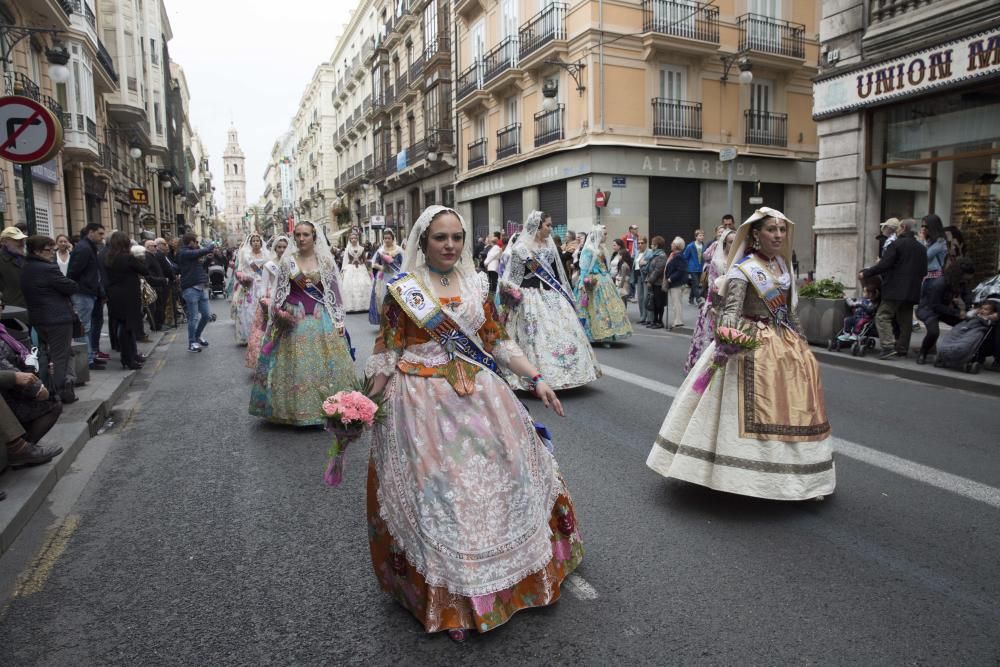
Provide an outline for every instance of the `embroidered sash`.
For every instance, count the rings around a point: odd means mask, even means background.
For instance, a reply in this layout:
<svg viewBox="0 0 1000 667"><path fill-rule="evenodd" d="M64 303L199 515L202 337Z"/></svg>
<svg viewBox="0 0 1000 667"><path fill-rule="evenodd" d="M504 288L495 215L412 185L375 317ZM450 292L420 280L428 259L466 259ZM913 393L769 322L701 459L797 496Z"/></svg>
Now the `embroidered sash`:
<svg viewBox="0 0 1000 667"><path fill-rule="evenodd" d="M546 265L533 253L525 266L538 278L552 289L556 291L568 301L570 305L576 308L576 305L571 295L566 292L565 288L555 275L554 276Z"/></svg>
<svg viewBox="0 0 1000 667"><path fill-rule="evenodd" d="M768 309L771 313L776 325L783 326L794 332L789 316L789 311L784 291L778 286L771 273L756 255L751 254L739 261L736 265L746 277Z"/></svg>
<svg viewBox="0 0 1000 667"><path fill-rule="evenodd" d="M415 275L407 273L400 273L388 282L388 291L415 324L426 331L434 340L443 346L451 359L457 357L490 371L503 378L493 357L482 349L441 307L431 291L423 285Z"/></svg>
<svg viewBox="0 0 1000 667"><path fill-rule="evenodd" d="M431 338L443 346L451 359L457 357L492 372L506 384L505 380L492 356L480 348L478 344L443 310L431 291L424 286L414 274L400 273L388 283L388 291L412 321L429 334ZM554 454L555 448L551 435L543 423L532 420L532 425L543 445L550 453Z"/></svg>

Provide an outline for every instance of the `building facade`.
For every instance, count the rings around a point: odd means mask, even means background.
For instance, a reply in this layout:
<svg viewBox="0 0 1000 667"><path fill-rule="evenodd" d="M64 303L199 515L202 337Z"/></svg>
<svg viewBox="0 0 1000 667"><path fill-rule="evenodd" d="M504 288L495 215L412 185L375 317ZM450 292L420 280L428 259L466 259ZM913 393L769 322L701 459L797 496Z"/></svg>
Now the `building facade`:
<svg viewBox="0 0 1000 667"><path fill-rule="evenodd" d="M958 230L980 277L998 273L1000 209L998 205L1000 162L1000 3L996 0L870 0L824 1L821 36L824 58L815 91L814 117L818 120L820 155L817 171L816 239L819 252L817 274L854 284L856 271L877 259L879 223L889 217L921 217L933 212Z"/></svg>
<svg viewBox="0 0 1000 667"><path fill-rule="evenodd" d="M812 82L818 59L818 1L780 0L720 0L711 4L684 0L646 0L630 3L575 2L531 3L518 0L457 0L453 5L458 167L456 197L458 208L473 221L476 235L517 226L531 208L552 212L557 229L587 230L600 219L618 237L635 223L643 234L690 238L695 227L712 230L726 212L743 219L761 203L781 209L797 223L796 250L803 272L813 268L811 230L817 141L811 110ZM719 149L735 149L733 203L729 205L728 164L719 160ZM605 209L595 207L597 191L611 194Z"/></svg>
<svg viewBox="0 0 1000 667"><path fill-rule="evenodd" d="M294 143L291 159L294 164L295 188L296 193L295 208L296 219L310 221L325 232L332 243L338 226L331 210L336 200L335 189L337 161L333 146L335 127L335 116L333 102L335 83L334 68L325 63L317 67L302 96L299 106L291 124L291 136Z"/></svg>
<svg viewBox="0 0 1000 667"><path fill-rule="evenodd" d="M4 94L22 94L45 104L62 121L64 144L58 155L45 164L32 167L37 231L49 234L76 234L91 221L138 236L142 233L170 236L177 232L178 214L187 215L187 202L180 173L171 159L171 125L186 125L187 104L170 109L167 104L172 80L167 43L172 35L163 3L157 0L138 4L121 0L29 0L22 2L0 1L0 22L9 28L0 29L0 37L9 56L3 63ZM21 169L0 161L0 207L5 225L25 221ZM67 81L58 83L48 75L51 64L64 62L70 73ZM185 153L183 131L177 131L177 152ZM18 39L30 29L56 29L58 33L40 32Z"/></svg>
<svg viewBox="0 0 1000 667"><path fill-rule="evenodd" d="M248 232L245 223L245 216L247 209L245 162L245 156L238 142L238 133L235 127L230 127L226 146L223 154L225 199L224 218L228 235L238 235Z"/></svg>
<svg viewBox="0 0 1000 667"><path fill-rule="evenodd" d="M295 221L295 180L293 166L294 143L292 131L288 131L277 140L273 145L269 161L264 173L263 211L269 223L270 230L265 230L269 235L290 234Z"/></svg>

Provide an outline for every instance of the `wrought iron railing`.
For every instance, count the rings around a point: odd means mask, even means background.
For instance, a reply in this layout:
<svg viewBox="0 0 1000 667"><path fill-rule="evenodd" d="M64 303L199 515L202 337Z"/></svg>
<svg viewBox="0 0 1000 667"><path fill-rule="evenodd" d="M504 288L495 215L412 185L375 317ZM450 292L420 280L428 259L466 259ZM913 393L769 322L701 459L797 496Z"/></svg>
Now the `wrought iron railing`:
<svg viewBox="0 0 1000 667"><path fill-rule="evenodd" d="M105 45L98 39L97 59L111 79L117 83L118 83L119 79L118 75L114 67L113 60Z"/></svg>
<svg viewBox="0 0 1000 667"><path fill-rule="evenodd" d="M473 169L482 166L486 164L487 138L483 137L468 144L468 169Z"/></svg>
<svg viewBox="0 0 1000 667"><path fill-rule="evenodd" d="M507 36L498 45L483 57L483 83L487 82L498 76L508 69L517 67L518 61L518 39L513 36Z"/></svg>
<svg viewBox="0 0 1000 667"><path fill-rule="evenodd" d="M554 3L548 5L521 26L518 33L519 49L519 55L521 60L553 40L566 40L565 18L567 7L567 3Z"/></svg>
<svg viewBox="0 0 1000 667"><path fill-rule="evenodd" d="M739 46L740 51L747 50L799 58L805 58L805 28L803 24L794 23L757 14L749 13L738 17L738 25L740 33Z"/></svg>
<svg viewBox="0 0 1000 667"><path fill-rule="evenodd" d="M15 94L41 102L41 95L39 86L31 79L26 75L20 72L8 72L5 76L5 91L7 95Z"/></svg>
<svg viewBox="0 0 1000 667"><path fill-rule="evenodd" d="M402 96L408 87L408 72L405 70L401 70L395 82L395 90L397 91L396 98Z"/></svg>
<svg viewBox="0 0 1000 667"><path fill-rule="evenodd" d="M422 76L425 60L424 54L422 52L410 63L409 74L410 85L415 85L422 81Z"/></svg>
<svg viewBox="0 0 1000 667"><path fill-rule="evenodd" d="M478 61L472 64L462 72L459 76L456 94L456 100L462 99L481 87L481 80L480 76L481 66Z"/></svg>
<svg viewBox="0 0 1000 667"><path fill-rule="evenodd" d="M788 115L783 113L776 113L749 109L744 112L745 118L745 139L747 144L781 147L787 147L787 127Z"/></svg>
<svg viewBox="0 0 1000 667"><path fill-rule="evenodd" d="M418 162L426 158L428 148L426 140L421 140L407 148L407 167L412 166Z"/></svg>
<svg viewBox="0 0 1000 667"><path fill-rule="evenodd" d="M683 138L702 139L702 104L681 101L664 98L652 98L653 112L653 136L679 137Z"/></svg>
<svg viewBox="0 0 1000 667"><path fill-rule="evenodd" d="M55 99L47 95L43 95L41 101L42 103L60 119L63 117L63 109L60 103Z"/></svg>
<svg viewBox="0 0 1000 667"><path fill-rule="evenodd" d="M88 135L93 138L97 139L97 127L96 123L93 119L87 118L86 121L86 130Z"/></svg>
<svg viewBox="0 0 1000 667"><path fill-rule="evenodd" d="M424 53L425 63L430 65L430 61L438 54L450 54L450 39L446 36L439 36L435 39L433 39L425 45Z"/></svg>
<svg viewBox="0 0 1000 667"><path fill-rule="evenodd" d="M550 111L541 111L534 114L534 146L538 147L564 138L564 124L563 120L565 108L565 104L559 104L557 109Z"/></svg>
<svg viewBox="0 0 1000 667"><path fill-rule="evenodd" d="M691 0L642 0L643 16L643 31L652 32L719 44L719 8Z"/></svg>
<svg viewBox="0 0 1000 667"><path fill-rule="evenodd" d="M521 123L514 123L497 131L497 144L496 155L498 160L520 153L520 145Z"/></svg>
<svg viewBox="0 0 1000 667"><path fill-rule="evenodd" d="M454 133L452 129L448 128L435 128L428 131L425 139L429 149L441 152L450 152L454 146Z"/></svg>

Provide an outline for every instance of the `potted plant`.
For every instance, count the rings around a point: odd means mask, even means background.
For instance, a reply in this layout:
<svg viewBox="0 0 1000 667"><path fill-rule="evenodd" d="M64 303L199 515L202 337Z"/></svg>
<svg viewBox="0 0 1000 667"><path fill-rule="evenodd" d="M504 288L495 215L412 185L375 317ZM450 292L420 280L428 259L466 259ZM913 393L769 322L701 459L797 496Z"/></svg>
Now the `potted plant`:
<svg viewBox="0 0 1000 667"><path fill-rule="evenodd" d="M799 289L798 316L801 323L802 333L810 343L818 345L827 345L828 341L838 333L843 325L843 321L847 314L847 307L845 301L845 288L843 284L831 279L824 279L803 284Z"/></svg>

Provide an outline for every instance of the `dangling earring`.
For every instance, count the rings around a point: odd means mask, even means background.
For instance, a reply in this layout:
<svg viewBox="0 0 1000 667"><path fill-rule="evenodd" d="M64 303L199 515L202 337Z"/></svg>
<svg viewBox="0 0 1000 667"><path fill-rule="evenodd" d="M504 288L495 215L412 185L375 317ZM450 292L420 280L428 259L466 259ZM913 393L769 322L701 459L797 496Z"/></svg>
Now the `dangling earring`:
<svg viewBox="0 0 1000 667"><path fill-rule="evenodd" d="M754 236L752 244L752 249L755 249L753 250L759 249L760 245L759 238L758 236Z"/></svg>

